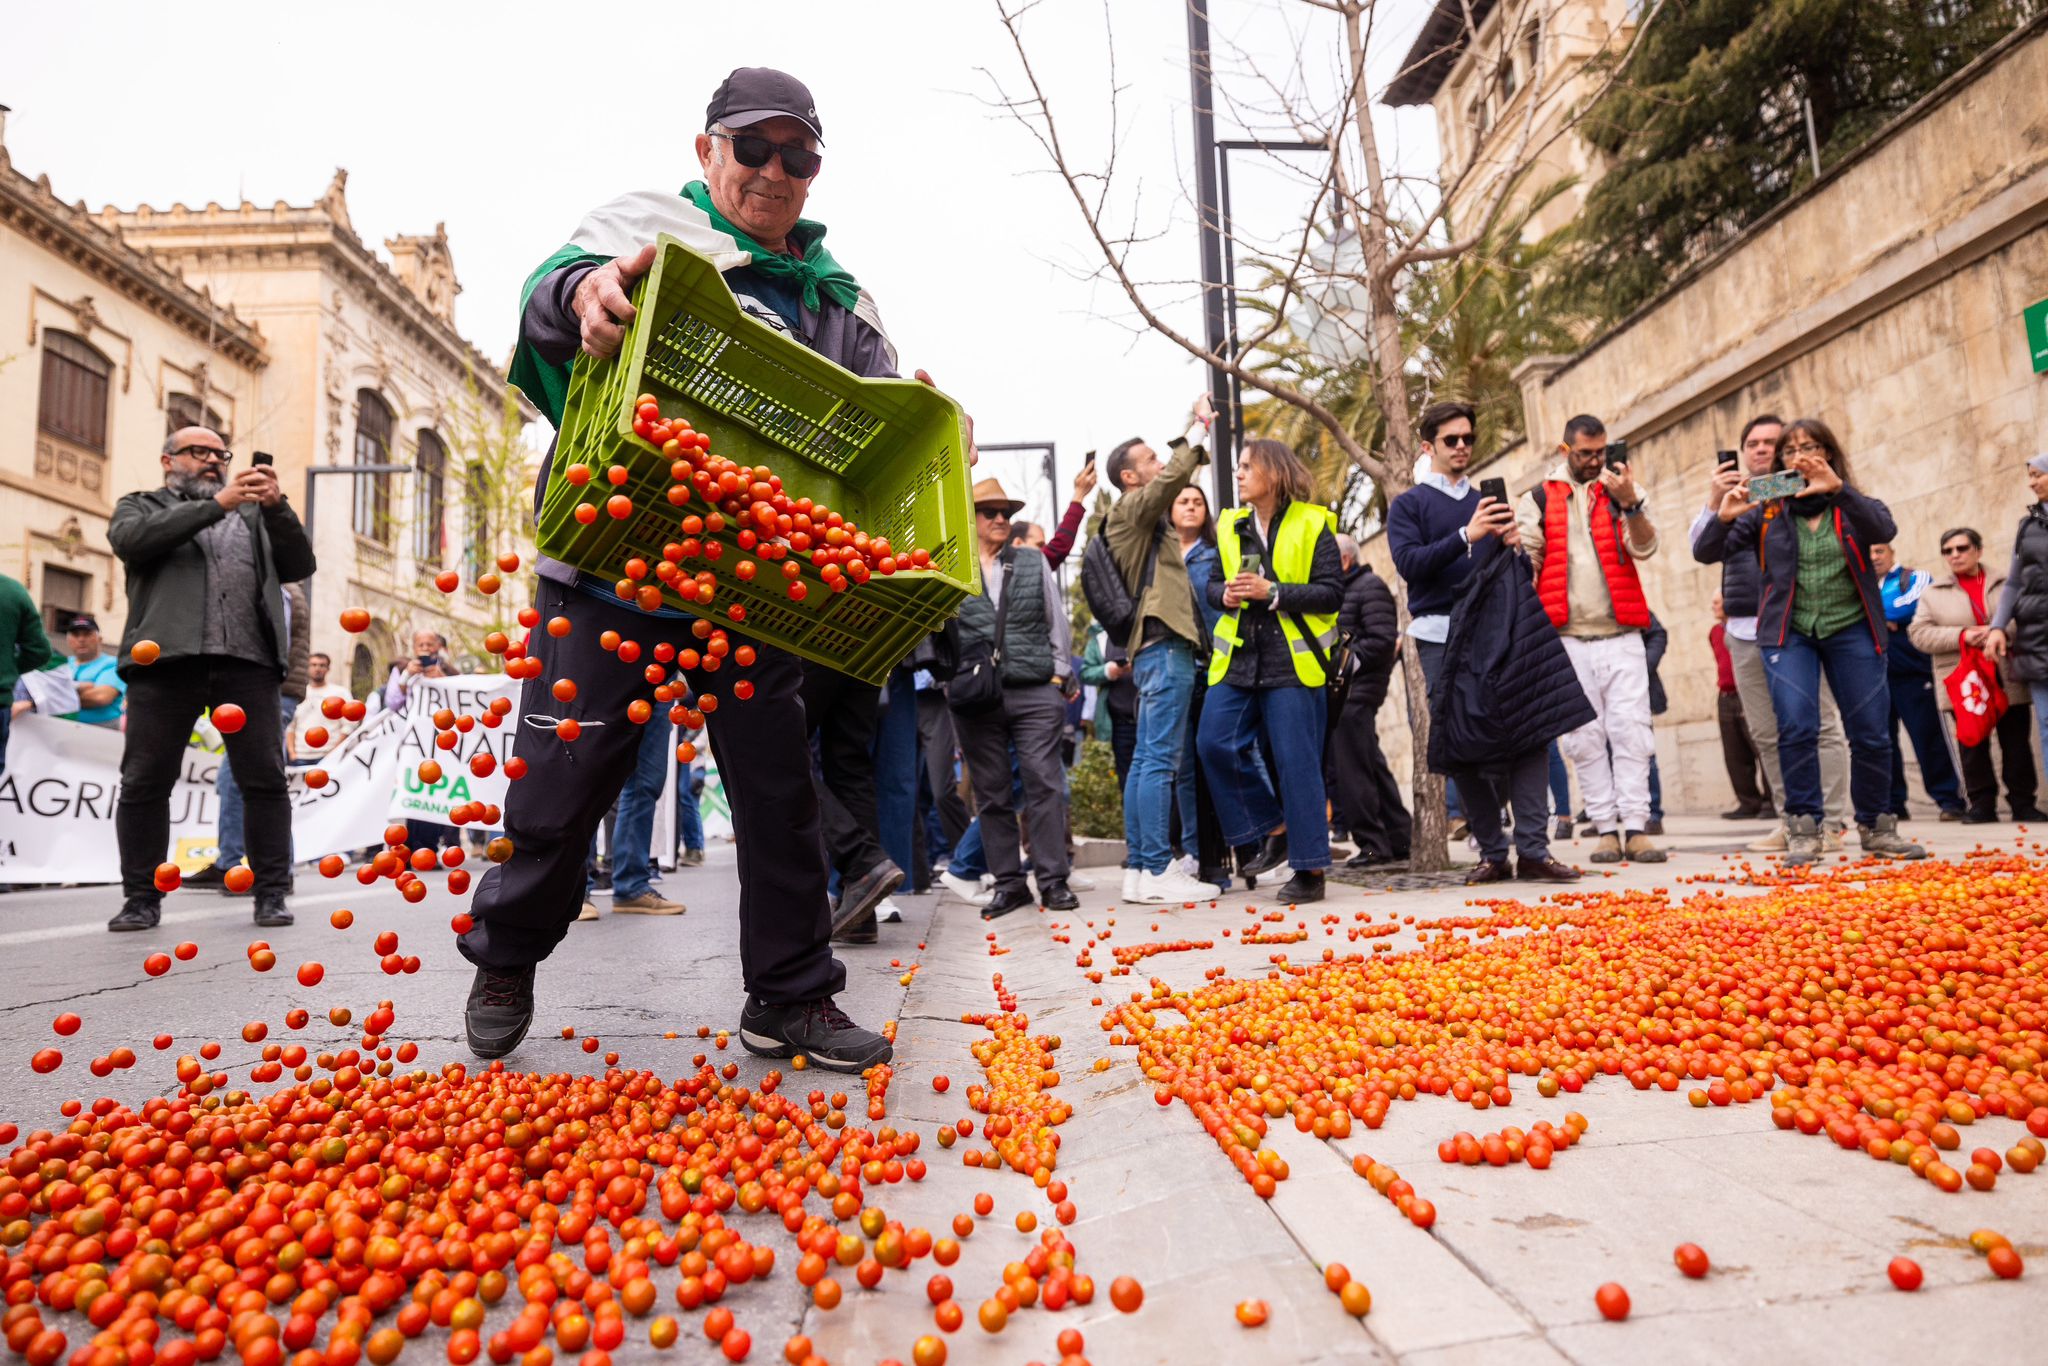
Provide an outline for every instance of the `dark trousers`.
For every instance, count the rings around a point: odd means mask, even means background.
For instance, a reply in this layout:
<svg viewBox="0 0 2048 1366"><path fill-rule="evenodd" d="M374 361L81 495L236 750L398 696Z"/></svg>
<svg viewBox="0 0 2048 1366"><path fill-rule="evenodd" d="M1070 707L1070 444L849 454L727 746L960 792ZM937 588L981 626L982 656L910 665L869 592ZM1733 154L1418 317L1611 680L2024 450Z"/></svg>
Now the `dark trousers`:
<svg viewBox="0 0 2048 1366"><path fill-rule="evenodd" d="M1507 861L1511 842L1500 818L1504 807L1512 808L1514 852L1521 861L1542 861L1551 857L1548 836L1549 784L1549 748L1547 743L1506 759L1502 765L1489 771L1472 771L1453 779L1469 829L1479 845L1482 858L1499 864ZM1433 692L1441 670L1445 649L1440 643L1413 640L1428 688Z"/></svg>
<svg viewBox="0 0 2048 1366"><path fill-rule="evenodd" d="M950 850L965 831L971 816L959 793L954 764L957 743L954 722L942 689L934 687L919 693L917 698L919 738L926 779L946 849Z"/></svg>
<svg viewBox="0 0 2048 1366"><path fill-rule="evenodd" d="M1195 779L1196 805L1195 853L1199 872L1228 876L1231 849L1224 837L1207 776L1197 754L1195 741L1191 737L1189 749ZM1206 680L1198 676L1190 706L1190 737L1199 734L1199 723L1208 690ZM1184 853L1190 851L1183 816L1176 803L1176 844Z"/></svg>
<svg viewBox="0 0 2048 1366"><path fill-rule="evenodd" d="M1033 866L1042 890L1047 882L1065 882L1070 870L1065 836L1064 773L1059 754L1066 705L1060 692L1050 685L1005 685L1003 706L974 716L955 715L954 720L973 783L986 862L998 895L1024 886L1019 818L1010 777L1010 753L1013 746L1023 787L1023 826L1029 833Z"/></svg>
<svg viewBox="0 0 2048 1366"><path fill-rule="evenodd" d="M129 682L121 777L122 786L116 818L124 896L157 896L153 874L168 852L170 823L169 800L182 766L191 729L203 710L229 702L240 706L247 717L241 730L222 737L242 792L245 842L258 896L287 894L290 885L291 809L287 788L278 690L281 679L276 668L227 657L202 656L137 668Z"/></svg>
<svg viewBox="0 0 2048 1366"><path fill-rule="evenodd" d="M1117 775L1119 794L1126 788L1135 753L1137 732L1136 712L1124 714L1112 706L1109 710L1113 767Z"/></svg>
<svg viewBox="0 0 2048 1366"><path fill-rule="evenodd" d="M1746 726L1739 692L1723 692L1718 695L1717 714L1724 762L1739 809L1752 814L1760 813L1772 805L1768 782L1753 740Z"/></svg>
<svg viewBox="0 0 2048 1366"><path fill-rule="evenodd" d="M1959 781L1942 728L1932 671L1924 669L1917 675L1888 674L1893 752L1891 767L1891 813L1905 816L1908 793L1899 729L1902 724L1917 756L1926 793L1943 811L1960 810L1964 804Z"/></svg>
<svg viewBox="0 0 2048 1366"><path fill-rule="evenodd" d="M483 873L471 900L475 927L457 941L464 956L478 965L515 967L539 962L550 954L581 910L584 860L592 834L637 764L642 730L625 718L629 703L654 693L641 672L601 649L598 636L609 628L649 649L664 641L679 649L698 647L687 620L652 617L612 601L542 580L534 604L543 617L566 615L575 625L565 637L535 631L531 647L544 667L522 687L522 717L571 716L587 722L578 740L563 742L549 728L522 725L513 752L530 766L508 789L503 821L514 855ZM804 675L798 658L759 642L754 666L688 674L689 694L715 690L722 705L707 717L706 732L729 802L738 855L741 968L746 991L769 1005L791 1004L839 992L846 973L830 952L827 876L802 694ZM564 705L550 695L553 680L575 678L579 695ZM754 697L740 702L729 691L737 676L753 682ZM732 631L734 647L748 639Z"/></svg>
<svg viewBox="0 0 2048 1366"><path fill-rule="evenodd" d="M1347 701L1333 729L1332 768L1336 777L1336 788L1347 825L1361 851L1387 859L1408 854L1413 823L1377 738L1376 708L1355 692Z"/></svg>
<svg viewBox="0 0 2048 1366"><path fill-rule="evenodd" d="M2012 705L1997 724L1994 736L1975 746L1957 746L1966 799L1971 810L1996 814L1999 776L1994 772L1992 750L1994 742L2001 752L2003 776L2009 804L2016 813L2034 807L2037 795L2038 776L2033 754L2033 723L2031 706L2023 703Z"/></svg>
<svg viewBox="0 0 2048 1366"><path fill-rule="evenodd" d="M861 877L885 859L878 837L879 819L873 753L881 689L819 664L803 660L801 692L805 715L817 740L818 765L823 777L822 818L825 847L833 869L844 881Z"/></svg>

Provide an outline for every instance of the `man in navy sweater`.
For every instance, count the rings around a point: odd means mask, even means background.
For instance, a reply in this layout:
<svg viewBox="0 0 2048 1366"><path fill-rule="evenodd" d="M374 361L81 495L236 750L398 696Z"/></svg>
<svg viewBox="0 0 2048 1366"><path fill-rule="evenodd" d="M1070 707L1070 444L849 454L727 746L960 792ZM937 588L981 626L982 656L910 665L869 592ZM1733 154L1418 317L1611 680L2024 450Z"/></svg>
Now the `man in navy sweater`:
<svg viewBox="0 0 2048 1366"><path fill-rule="evenodd" d="M1411 620L1410 630L1429 691L1435 692L1453 608L1466 582L1485 555L1520 549L1514 509L1507 503L1479 496L1465 474L1474 453L1475 409L1464 402L1440 402L1427 409L1420 418L1421 451L1433 468L1390 504L1387 515L1388 542L1396 568L1406 583ZM1476 775L1457 781L1460 803L1483 860L1465 879L1469 886L1521 878L1549 882L1577 881L1578 871L1552 858L1547 838L1548 748L1542 746L1505 759L1505 781ZM1516 864L1509 864L1509 838L1500 819L1504 804L1514 807Z"/></svg>

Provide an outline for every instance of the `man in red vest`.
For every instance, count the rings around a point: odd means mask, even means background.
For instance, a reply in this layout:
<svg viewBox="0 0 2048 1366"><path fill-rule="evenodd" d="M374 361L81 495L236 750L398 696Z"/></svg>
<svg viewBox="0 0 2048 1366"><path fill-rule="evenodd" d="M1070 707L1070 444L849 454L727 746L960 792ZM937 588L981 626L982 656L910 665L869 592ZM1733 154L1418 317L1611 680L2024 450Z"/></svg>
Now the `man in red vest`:
<svg viewBox="0 0 2048 1366"><path fill-rule="evenodd" d="M1597 719L1558 739L1561 751L1577 773L1587 813L1601 835L1591 862L1663 862L1667 855L1643 833L1650 816L1649 771L1654 749L1644 637L1652 619L1634 563L1655 553L1658 541L1643 498L1625 463L1609 466L1606 429L1598 418L1580 414L1567 422L1559 463L1523 499L1517 513L1521 540L1535 568L1539 597L1561 637Z"/></svg>

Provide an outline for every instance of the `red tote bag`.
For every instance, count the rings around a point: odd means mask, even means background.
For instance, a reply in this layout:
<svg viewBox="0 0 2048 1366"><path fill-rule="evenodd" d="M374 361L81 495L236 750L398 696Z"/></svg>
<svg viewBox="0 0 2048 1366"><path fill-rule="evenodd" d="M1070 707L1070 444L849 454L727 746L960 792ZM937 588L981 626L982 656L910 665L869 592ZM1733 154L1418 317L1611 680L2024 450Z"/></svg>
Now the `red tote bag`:
<svg viewBox="0 0 2048 1366"><path fill-rule="evenodd" d="M1944 684L1953 706L1959 746L1974 747L1985 742L2008 709L2009 701L1998 680L1994 663L1979 649L1964 642L1958 664L1947 677Z"/></svg>

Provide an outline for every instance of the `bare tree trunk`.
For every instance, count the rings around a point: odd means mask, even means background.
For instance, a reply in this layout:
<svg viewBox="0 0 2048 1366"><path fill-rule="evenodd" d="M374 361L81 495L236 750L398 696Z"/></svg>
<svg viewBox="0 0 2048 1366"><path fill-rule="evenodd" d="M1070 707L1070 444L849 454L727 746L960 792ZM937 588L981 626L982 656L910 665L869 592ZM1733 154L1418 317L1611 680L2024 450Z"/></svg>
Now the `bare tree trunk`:
<svg viewBox="0 0 2048 1366"><path fill-rule="evenodd" d="M1361 24L1363 0L1344 0L1342 8L1352 84L1351 102L1367 181L1366 222L1354 222L1364 255L1373 340L1370 359L1373 388L1387 427L1382 480L1388 503L1411 487L1416 446L1395 295L1391 245L1394 226L1390 219L1366 84L1366 56ZM1426 689L1418 654L1411 641L1400 655L1409 704L1409 723L1412 740L1411 788L1415 801L1410 867L1417 871L1440 871L1449 867L1443 780L1428 767L1430 721ZM1395 574L1397 619L1404 636L1411 621L1405 579ZM1356 217L1357 201L1342 194L1337 202L1349 205Z"/></svg>

